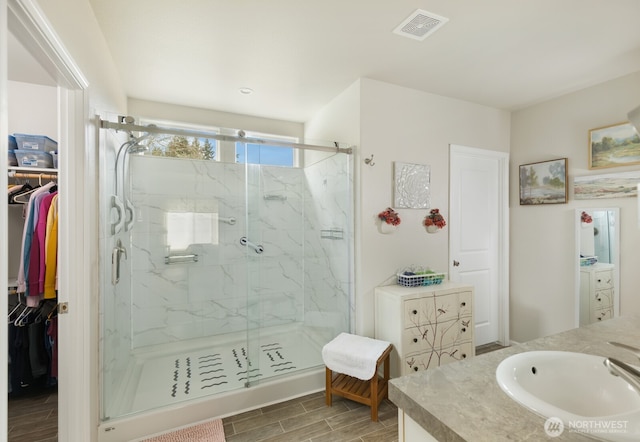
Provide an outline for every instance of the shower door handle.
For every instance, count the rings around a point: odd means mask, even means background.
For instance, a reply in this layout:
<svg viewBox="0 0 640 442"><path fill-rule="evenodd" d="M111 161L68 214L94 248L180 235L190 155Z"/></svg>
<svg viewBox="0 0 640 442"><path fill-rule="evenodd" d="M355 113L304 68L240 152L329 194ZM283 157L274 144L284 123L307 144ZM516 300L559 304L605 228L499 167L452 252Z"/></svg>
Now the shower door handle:
<svg viewBox="0 0 640 442"><path fill-rule="evenodd" d="M264 247L261 245L256 244L248 240L247 237L242 237L240 240L240 244L251 248L258 254L260 254L264 251Z"/></svg>
<svg viewBox="0 0 640 442"><path fill-rule="evenodd" d="M124 216L125 220L124 228L125 232L131 230L135 221L135 208L131 202L126 198L124 202L125 212Z"/></svg>
<svg viewBox="0 0 640 442"><path fill-rule="evenodd" d="M114 235L120 231L124 225L126 216L124 204L118 196L112 194L111 199L111 207L116 209L117 215L117 220L111 224L111 234Z"/></svg>
<svg viewBox="0 0 640 442"><path fill-rule="evenodd" d="M112 284L115 285L119 282L120 276L120 263L121 255L124 255L125 259L127 259L126 249L123 247L120 239L119 238L115 246L112 251Z"/></svg>

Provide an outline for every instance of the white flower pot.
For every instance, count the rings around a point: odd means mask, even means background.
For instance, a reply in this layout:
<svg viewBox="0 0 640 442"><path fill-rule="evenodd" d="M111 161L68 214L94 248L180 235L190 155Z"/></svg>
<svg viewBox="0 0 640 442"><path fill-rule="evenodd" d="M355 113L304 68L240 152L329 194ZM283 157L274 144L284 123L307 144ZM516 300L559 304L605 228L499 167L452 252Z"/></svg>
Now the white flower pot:
<svg viewBox="0 0 640 442"><path fill-rule="evenodd" d="M435 225L428 225L430 226L425 226L428 233L437 233L440 229Z"/></svg>
<svg viewBox="0 0 640 442"><path fill-rule="evenodd" d="M385 234L391 234L395 232L397 230L398 226L391 224L390 224L383 220L379 220L378 225L378 229L380 233Z"/></svg>

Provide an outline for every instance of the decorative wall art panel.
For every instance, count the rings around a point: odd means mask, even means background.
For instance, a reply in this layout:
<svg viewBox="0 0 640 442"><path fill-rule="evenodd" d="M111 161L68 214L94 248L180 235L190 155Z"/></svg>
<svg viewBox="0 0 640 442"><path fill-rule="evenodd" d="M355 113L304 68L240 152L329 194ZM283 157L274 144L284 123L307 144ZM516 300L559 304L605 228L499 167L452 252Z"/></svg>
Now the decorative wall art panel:
<svg viewBox="0 0 640 442"><path fill-rule="evenodd" d="M394 208L401 208L422 209L430 207L430 166L426 165L396 162L394 164L395 168L394 175L395 175L394 204Z"/></svg>

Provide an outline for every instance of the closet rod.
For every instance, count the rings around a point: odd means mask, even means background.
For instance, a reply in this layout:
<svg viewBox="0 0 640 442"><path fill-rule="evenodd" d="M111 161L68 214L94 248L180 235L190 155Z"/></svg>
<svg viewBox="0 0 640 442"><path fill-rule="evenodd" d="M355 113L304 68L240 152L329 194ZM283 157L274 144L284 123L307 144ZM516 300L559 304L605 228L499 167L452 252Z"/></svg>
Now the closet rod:
<svg viewBox="0 0 640 442"><path fill-rule="evenodd" d="M240 130L237 136L225 135L209 132L193 130L162 127L154 125L144 126L134 124L122 123L117 123L100 119L100 127L110 129L151 133L156 133L214 139L222 141L237 142L242 142L258 144L267 144L272 146L291 147L302 149L308 149L340 153L353 154L353 147L340 148L336 141L334 147L303 144L284 141L249 137L244 137L244 131Z"/></svg>
<svg viewBox="0 0 640 442"><path fill-rule="evenodd" d="M59 177L55 174L35 173L25 173L21 172L9 171L8 176L12 178L35 179L44 179L55 180Z"/></svg>

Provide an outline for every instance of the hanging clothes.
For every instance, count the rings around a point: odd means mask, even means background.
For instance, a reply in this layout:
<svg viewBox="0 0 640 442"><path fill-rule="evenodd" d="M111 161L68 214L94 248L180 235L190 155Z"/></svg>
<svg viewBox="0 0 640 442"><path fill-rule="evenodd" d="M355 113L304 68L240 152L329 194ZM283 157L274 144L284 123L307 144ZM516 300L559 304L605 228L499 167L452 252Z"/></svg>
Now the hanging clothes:
<svg viewBox="0 0 640 442"><path fill-rule="evenodd" d="M29 269L32 262L31 256L32 250L36 253L39 259L39 242L33 240L35 229L39 215L40 203L43 198L49 195L49 191L55 186L55 183L51 182L37 189L31 195L27 207L25 222L23 232L21 252L18 277L18 291L27 295L27 306L36 307L43 296L38 296L37 288L33 294L29 285Z"/></svg>
<svg viewBox="0 0 640 442"><path fill-rule="evenodd" d="M15 185L8 188L9 204L22 204L24 221L15 293L10 298L10 302L18 301L9 318L9 372L10 392L15 395L23 394L31 388L51 387L57 385L57 294L58 204L59 196L54 181L35 188L29 185Z"/></svg>
<svg viewBox="0 0 640 442"><path fill-rule="evenodd" d="M46 237L45 248L45 264L44 287L44 299L50 299L56 298L57 284L57 270L58 272L57 259L58 229L58 195L56 194L51 203L47 217L45 239Z"/></svg>

